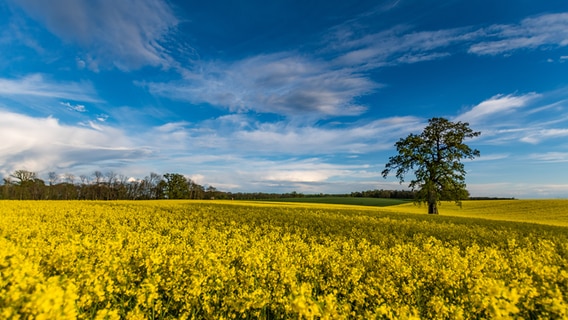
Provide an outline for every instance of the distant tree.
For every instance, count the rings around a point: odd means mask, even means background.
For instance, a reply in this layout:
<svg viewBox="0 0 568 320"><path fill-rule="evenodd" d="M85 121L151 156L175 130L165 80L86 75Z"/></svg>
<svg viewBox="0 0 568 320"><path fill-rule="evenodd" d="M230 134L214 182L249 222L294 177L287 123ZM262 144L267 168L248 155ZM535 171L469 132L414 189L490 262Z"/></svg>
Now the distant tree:
<svg viewBox="0 0 568 320"><path fill-rule="evenodd" d="M52 171L48 173L48 177L49 185L51 186L55 185L58 180L58 176L56 172Z"/></svg>
<svg viewBox="0 0 568 320"><path fill-rule="evenodd" d="M19 184L24 183L28 181L31 181L37 178L37 174L34 172L33 172L26 170L16 170L12 175L11 173L11 177L15 178L19 180L17 183Z"/></svg>
<svg viewBox="0 0 568 320"><path fill-rule="evenodd" d="M190 191L190 199L203 199L205 196L205 190L203 186L198 184L190 179L188 179L188 187Z"/></svg>
<svg viewBox="0 0 568 320"><path fill-rule="evenodd" d="M143 184L143 188L144 198L149 199L160 199L164 198L163 192L165 187L161 184L164 182L162 176L156 173L151 172L149 176L146 176L142 182Z"/></svg>
<svg viewBox="0 0 568 320"><path fill-rule="evenodd" d="M182 175L177 173L167 173L163 176L165 179L165 194L168 199L185 199L189 198L190 191L188 186L188 182L186 178Z"/></svg>
<svg viewBox="0 0 568 320"><path fill-rule="evenodd" d="M25 170L16 170L10 176L18 180L14 183L13 187L13 191L12 198L17 199L24 200L29 199L34 200L45 199L47 195L46 191L47 191L44 181L38 178L36 173L31 171Z"/></svg>
<svg viewBox="0 0 568 320"><path fill-rule="evenodd" d="M467 197L468 193L466 189L465 178L466 170L461 162L463 158L473 159L481 155L479 151L471 148L462 142L466 139L479 136L481 132L475 132L469 128L469 124L460 122L455 123L443 118L431 118L421 135L411 134L407 137L398 141L395 145L399 154L390 158L382 173L384 179L392 170L396 170L396 176L400 181L400 183L404 182L404 176L410 171L414 171L415 178L410 182L409 186L413 191L418 190L415 198L417 202L427 202L429 214L438 214L437 204L443 199L452 200L461 206L461 200Z"/></svg>
<svg viewBox="0 0 568 320"><path fill-rule="evenodd" d="M95 183L98 184L102 183L103 182L103 178L104 176L102 172L97 170L97 171L94 172L93 175L95 179Z"/></svg>
<svg viewBox="0 0 568 320"><path fill-rule="evenodd" d="M84 175L80 175L80 178L81 184L85 185L90 183L90 181L89 176L82 174Z"/></svg>
<svg viewBox="0 0 568 320"><path fill-rule="evenodd" d="M116 183L118 175L113 171L108 171L105 176L106 176L108 185L112 185Z"/></svg>
<svg viewBox="0 0 568 320"><path fill-rule="evenodd" d="M208 199L214 200L217 196L218 190L213 186L208 186L206 189L205 193L205 197Z"/></svg>
<svg viewBox="0 0 568 320"><path fill-rule="evenodd" d="M12 180L11 181L10 177L5 177L4 179L3 177L2 194L2 199L13 199L14 195L14 188Z"/></svg>
<svg viewBox="0 0 568 320"><path fill-rule="evenodd" d="M73 185L75 182L75 175L71 173L65 173L64 176L65 181L68 183Z"/></svg>

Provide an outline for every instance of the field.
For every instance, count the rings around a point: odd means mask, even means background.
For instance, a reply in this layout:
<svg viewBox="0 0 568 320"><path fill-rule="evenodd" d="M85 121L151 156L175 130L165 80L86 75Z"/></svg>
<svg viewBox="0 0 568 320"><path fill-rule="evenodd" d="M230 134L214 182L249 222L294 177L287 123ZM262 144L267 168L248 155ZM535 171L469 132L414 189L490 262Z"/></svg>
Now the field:
<svg viewBox="0 0 568 320"><path fill-rule="evenodd" d="M335 197L331 196L329 197L313 197L291 198L283 198L272 201L283 202L313 203L332 204L346 204L351 205L370 206L374 206L379 207L397 205L406 203L410 201L410 200L389 199L379 198L347 197Z"/></svg>
<svg viewBox="0 0 568 320"><path fill-rule="evenodd" d="M426 210L409 204L379 208L325 204L222 201L75 202L71 201L2 201L0 216L0 318L69 319L315 319L491 319L496 318L555 319L568 317L568 229L566 225L567 201L515 201L506 202L466 202L459 213L453 204L442 204L440 217L417 213Z"/></svg>
<svg viewBox="0 0 568 320"><path fill-rule="evenodd" d="M499 220L535 223L562 226L568 227L568 200L476 200L474 201L463 201L461 208L450 202L443 202L439 209L442 215L448 215L458 217L464 217ZM426 207L417 206L411 203L385 208L388 210L407 213L418 213L422 214L426 211Z"/></svg>

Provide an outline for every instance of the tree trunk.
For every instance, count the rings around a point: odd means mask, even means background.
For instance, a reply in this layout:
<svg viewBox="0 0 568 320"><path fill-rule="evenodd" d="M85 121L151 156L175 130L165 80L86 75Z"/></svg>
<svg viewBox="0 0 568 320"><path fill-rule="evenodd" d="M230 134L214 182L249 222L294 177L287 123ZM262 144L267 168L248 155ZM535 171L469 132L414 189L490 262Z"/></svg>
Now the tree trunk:
<svg viewBox="0 0 568 320"><path fill-rule="evenodd" d="M438 214L437 202L435 201L429 201L428 204L428 214Z"/></svg>

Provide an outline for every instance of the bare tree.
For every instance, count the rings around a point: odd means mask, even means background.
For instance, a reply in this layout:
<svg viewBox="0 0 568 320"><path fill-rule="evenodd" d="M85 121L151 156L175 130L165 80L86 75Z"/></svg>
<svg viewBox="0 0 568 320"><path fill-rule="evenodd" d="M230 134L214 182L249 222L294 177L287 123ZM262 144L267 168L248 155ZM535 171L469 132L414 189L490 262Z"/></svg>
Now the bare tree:
<svg viewBox="0 0 568 320"><path fill-rule="evenodd" d="M94 172L93 175L95 179L95 182L97 185L101 183L102 181L103 183L103 178L104 176L102 172L97 170L97 171Z"/></svg>
<svg viewBox="0 0 568 320"><path fill-rule="evenodd" d="M16 170L13 174L9 175L12 177L18 179L20 184L28 181L34 180L37 178L37 174L34 172L33 172L26 170Z"/></svg>
<svg viewBox="0 0 568 320"><path fill-rule="evenodd" d="M70 184L74 184L75 180L75 176L71 173L65 173L64 176L65 181Z"/></svg>
<svg viewBox="0 0 568 320"><path fill-rule="evenodd" d="M58 179L58 176L56 172L52 171L48 173L48 175L49 185L52 186L57 183Z"/></svg>
<svg viewBox="0 0 568 320"><path fill-rule="evenodd" d="M112 171L108 171L106 174L107 179L107 183L110 185L114 185L117 181L117 175L116 173Z"/></svg>
<svg viewBox="0 0 568 320"><path fill-rule="evenodd" d="M90 181L89 176L82 174L84 175L80 175L81 184L85 185L89 184Z"/></svg>

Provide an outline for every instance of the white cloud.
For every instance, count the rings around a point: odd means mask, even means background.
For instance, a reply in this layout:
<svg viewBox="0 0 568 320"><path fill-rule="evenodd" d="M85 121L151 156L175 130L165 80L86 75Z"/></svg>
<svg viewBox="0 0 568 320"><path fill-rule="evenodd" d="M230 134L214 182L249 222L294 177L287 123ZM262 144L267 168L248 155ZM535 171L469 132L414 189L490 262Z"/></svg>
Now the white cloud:
<svg viewBox="0 0 568 320"><path fill-rule="evenodd" d="M330 177L323 172L319 171L302 170L296 171L291 171L287 170L282 172L275 172L268 174L264 179L268 181L283 182L319 182L324 181Z"/></svg>
<svg viewBox="0 0 568 320"><path fill-rule="evenodd" d="M375 187L382 183L388 183L380 178L380 168L376 168L377 163L373 161L369 164L359 157L354 159L350 156L354 154L372 154L391 148L395 140L424 126L424 121L413 117L391 118L364 123L332 124L320 126L296 126L288 122L258 123L254 117L241 114L235 114L197 123L181 122L165 124L137 134L137 140L151 146L161 163L151 170L161 172L182 172L191 176L199 174L200 183L222 187L232 191L257 191L288 192L294 190L301 192L343 192L368 189L370 185ZM350 164L332 163L339 158L349 160ZM404 187L396 185L396 189Z"/></svg>
<svg viewBox="0 0 568 320"><path fill-rule="evenodd" d="M525 107L531 101L540 96L535 93L530 93L523 95L502 95L502 94L494 96L487 100L486 100L475 106L468 111L456 117L456 120L461 121L466 121L473 124L482 123L498 115L501 116L514 111L519 108Z"/></svg>
<svg viewBox="0 0 568 320"><path fill-rule="evenodd" d="M537 129L530 132L525 136L520 139L520 141L532 144L536 144L546 139L551 139L564 137L568 137L568 129L564 128L555 128L551 129Z"/></svg>
<svg viewBox="0 0 568 320"><path fill-rule="evenodd" d="M62 125L56 118L36 118L0 110L0 134L3 138L0 148L0 173L5 175L17 169L24 169L39 172L46 170L50 171L59 168L71 168L77 166L95 166L102 162L119 162L149 157L149 149L142 147L135 147L130 139L122 131L109 127L99 126L99 131L84 127Z"/></svg>
<svg viewBox="0 0 568 320"><path fill-rule="evenodd" d="M449 29L414 31L412 26L406 25L399 25L387 30L371 33L366 30L360 30L363 26L355 20L332 29L326 38L326 53L338 54L335 64L370 69L405 63L413 63L444 58L450 56L452 52L466 51L472 54L481 55L492 55L506 53L521 49L534 49L544 47L563 47L568 45L568 13L556 13L523 19L519 24L503 25L493 25L483 28L478 28L474 26Z"/></svg>
<svg viewBox="0 0 568 320"><path fill-rule="evenodd" d="M73 42L89 50L86 60L91 60L88 64L91 69L97 69L99 64L106 64L108 60L113 65L122 70L136 69L146 65L167 67L171 65L173 60L169 56L164 44L168 35L179 23L168 3L161 0L126 0L116 1L94 0L54 0L50 1L34 0L12 0L17 4L21 6L28 14L43 23L54 34L64 40ZM80 60L82 65L87 64L84 60Z"/></svg>
<svg viewBox="0 0 568 320"><path fill-rule="evenodd" d="M493 25L482 30L484 35L480 42L472 45L469 50L470 53L482 55L492 55L506 53L520 49L532 49L549 46L556 47L562 47L568 45L568 13L559 13L538 16L525 19L516 25Z"/></svg>
<svg viewBox="0 0 568 320"><path fill-rule="evenodd" d="M400 25L385 31L358 36L358 32L352 31L345 31L339 32L341 38L335 37L338 31L329 39L328 49L340 53L335 62L340 65L357 66L364 68L375 68L390 65L414 63L443 58L449 56L449 52L437 52L453 45L465 42L474 37L475 33L467 28L461 28L442 30L413 32L410 27ZM355 26L342 26L342 28L351 29Z"/></svg>
<svg viewBox="0 0 568 320"><path fill-rule="evenodd" d="M287 122L257 123L254 119L242 116L232 122L223 117L198 124L180 123L173 123L152 129L144 139L148 141L156 141L156 144L172 146L178 150L185 148L189 150L207 150L210 154L221 153L249 154L255 156L302 155L327 154L358 154L388 149L392 146L395 140L413 130L423 127L423 122L419 119L412 117L404 117L390 118L363 123L353 123L344 125L308 126L296 126Z"/></svg>
<svg viewBox="0 0 568 320"><path fill-rule="evenodd" d="M506 159L510 157L512 155L508 154L481 154L481 156L473 160L465 159L464 162L477 161L475 162L484 161L492 161Z"/></svg>
<svg viewBox="0 0 568 320"><path fill-rule="evenodd" d="M78 104L74 105L68 102L61 102L61 105L65 106L70 110L80 112L86 112L87 110L85 106L83 105Z"/></svg>
<svg viewBox="0 0 568 320"><path fill-rule="evenodd" d="M308 126L304 127L291 127L282 123L262 124L254 130L244 130L235 133L235 137L243 144L248 144L259 150L263 150L273 153L304 154L357 153L365 153L370 151L391 148L393 140L407 133L413 127L419 126L419 120L413 117L400 117L373 121L365 124L352 124L345 128L323 127Z"/></svg>
<svg viewBox="0 0 568 320"><path fill-rule="evenodd" d="M568 136L568 115L566 105L566 88L540 93L496 95L476 105L453 119L457 121L469 122L474 130L482 132L480 139L484 144L497 145L510 145L520 142L535 144L539 144L549 140L558 139Z"/></svg>
<svg viewBox="0 0 568 320"><path fill-rule="evenodd" d="M537 154L533 154L529 155L529 158L535 160L546 162L568 162L568 152L545 152L547 153Z"/></svg>
<svg viewBox="0 0 568 320"><path fill-rule="evenodd" d="M61 99L65 99L77 101L92 102L99 102L92 84L88 82L60 82L51 80L40 74L33 74L17 79L0 78L0 96L25 98L30 97Z"/></svg>
<svg viewBox="0 0 568 320"><path fill-rule="evenodd" d="M234 112L245 112L251 110L264 113L273 113L299 117L322 116L359 115L367 109L356 102L356 98L367 94L379 86L357 71L346 68L335 68L324 62L292 53L278 53L280 54L261 55L230 63L212 62L201 66L200 71L186 73L186 80L178 83L146 83L152 93L195 103L204 103L227 108Z"/></svg>

